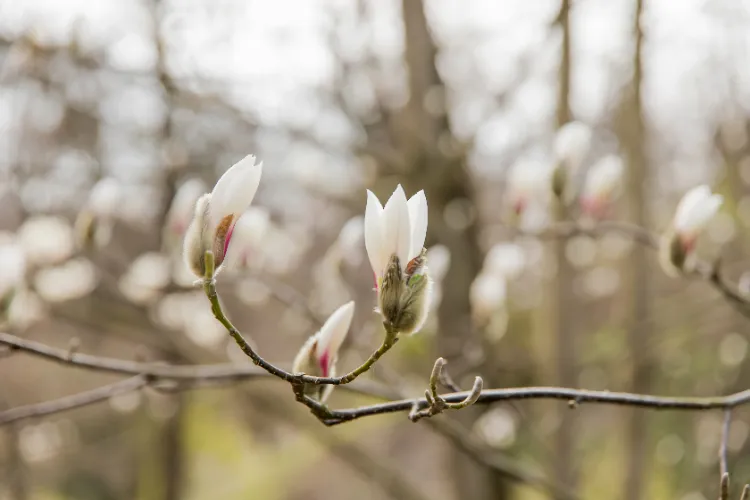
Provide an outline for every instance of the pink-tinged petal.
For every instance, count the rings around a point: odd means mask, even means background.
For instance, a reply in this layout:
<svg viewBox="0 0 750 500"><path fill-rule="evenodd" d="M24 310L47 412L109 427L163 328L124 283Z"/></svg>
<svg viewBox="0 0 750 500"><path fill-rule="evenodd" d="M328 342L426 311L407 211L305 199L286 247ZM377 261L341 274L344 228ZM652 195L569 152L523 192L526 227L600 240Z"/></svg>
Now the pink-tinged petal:
<svg viewBox="0 0 750 500"><path fill-rule="evenodd" d="M369 189L367 192L367 200L364 224L364 237L366 250L374 273L378 275L383 272L387 264L389 256L384 248L382 215L384 210L378 199Z"/></svg>
<svg viewBox="0 0 750 500"><path fill-rule="evenodd" d="M407 200L403 188L399 184L396 189L389 199L384 208L383 215L384 239L384 246L387 251L388 259L392 255L397 255L400 261L402 268L406 266L409 260L409 253L411 249L411 228L409 218L409 210Z"/></svg>
<svg viewBox="0 0 750 500"><path fill-rule="evenodd" d="M223 252L222 256L225 257L227 254L228 248L236 225L236 221L235 223L231 225L227 232L225 241L224 242Z"/></svg>
<svg viewBox="0 0 750 500"><path fill-rule="evenodd" d="M330 372L330 364L331 360L328 352L324 352L319 358L319 365L323 377L328 377Z"/></svg>
<svg viewBox="0 0 750 500"><path fill-rule="evenodd" d="M354 312L354 302L350 301L334 311L321 328L317 335L318 352L332 360L336 358L338 351L344 340L349 330ZM323 358L320 355L319 359Z"/></svg>

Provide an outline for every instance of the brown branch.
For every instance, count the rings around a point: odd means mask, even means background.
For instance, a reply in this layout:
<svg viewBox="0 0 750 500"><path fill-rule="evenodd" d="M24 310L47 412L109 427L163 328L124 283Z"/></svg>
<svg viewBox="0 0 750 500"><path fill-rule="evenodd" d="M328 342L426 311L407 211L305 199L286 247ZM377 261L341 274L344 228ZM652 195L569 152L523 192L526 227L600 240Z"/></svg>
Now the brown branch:
<svg viewBox="0 0 750 500"><path fill-rule="evenodd" d="M122 381L57 399L18 407L0 412L0 425L6 425L21 420L36 417L40 417L58 413L104 401L116 396L141 389L149 383L147 377L137 376Z"/></svg>
<svg viewBox="0 0 750 500"><path fill-rule="evenodd" d="M24 339L0 331L0 345L6 345L11 352L18 351L46 359L55 363L88 370L134 376L143 376L155 381L197 382L201 385L210 385L223 382L234 382L271 377L269 373L255 366L231 363L198 365L174 365L162 363L146 363L79 353L75 353L71 356L68 349L56 348L36 341ZM392 391L382 385L369 381L357 381L346 386L348 390L383 399L390 399Z"/></svg>

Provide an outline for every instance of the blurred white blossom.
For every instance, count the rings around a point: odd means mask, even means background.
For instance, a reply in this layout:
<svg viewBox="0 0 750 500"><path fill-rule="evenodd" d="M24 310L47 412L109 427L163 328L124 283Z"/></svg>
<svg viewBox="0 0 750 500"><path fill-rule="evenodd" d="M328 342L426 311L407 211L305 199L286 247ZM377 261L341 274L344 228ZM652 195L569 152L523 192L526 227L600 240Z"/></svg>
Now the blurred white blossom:
<svg viewBox="0 0 750 500"><path fill-rule="evenodd" d="M663 235L660 244L660 261L665 271L672 276L692 265L697 242L699 238L712 218L716 215L723 202L723 197L717 194L713 194L707 185L702 185L692 189L684 195L677 207L671 226Z"/></svg>
<svg viewBox="0 0 750 500"><path fill-rule="evenodd" d="M72 228L66 220L60 217L52 216L38 216L27 219L18 231L18 237L29 265L36 266L42 266L60 263L71 256L75 246Z"/></svg>
<svg viewBox="0 0 750 500"><path fill-rule="evenodd" d="M487 273L480 273L472 283L470 291L470 299L473 315L479 319L487 319L495 312L505 307L507 295L507 284L504 277Z"/></svg>
<svg viewBox="0 0 750 500"><path fill-rule="evenodd" d="M76 299L89 294L95 287L98 281L94 266L86 259L78 258L58 266L41 269L34 277L34 287L41 297L50 302L58 302Z"/></svg>
<svg viewBox="0 0 750 500"><path fill-rule="evenodd" d="M623 160L617 155L608 155L601 159L593 165L587 174L580 200L581 209L586 214L595 218L600 218L607 214L608 209L621 188L624 169Z"/></svg>

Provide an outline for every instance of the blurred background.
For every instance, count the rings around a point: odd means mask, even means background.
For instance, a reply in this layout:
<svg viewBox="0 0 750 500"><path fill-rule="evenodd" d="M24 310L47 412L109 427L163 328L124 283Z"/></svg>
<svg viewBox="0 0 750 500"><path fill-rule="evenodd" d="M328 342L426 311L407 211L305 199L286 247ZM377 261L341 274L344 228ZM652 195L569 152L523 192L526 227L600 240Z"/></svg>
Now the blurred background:
<svg viewBox="0 0 750 500"><path fill-rule="evenodd" d="M385 200L400 182L410 195L424 188L430 206L427 245L437 292L425 331L398 344L368 376L411 398L424 392L435 357L444 356L453 379L464 388L480 374L488 387L551 385L673 395L719 395L746 388L749 325L704 281L666 278L653 252L621 234L540 239L531 233L555 223L548 197L534 195L534 207L518 212L518 197L537 192L554 160L555 130L575 119L592 128L591 147L583 152L582 172L609 154L621 158L626 178L604 218L629 221L656 231L665 228L682 193L701 182L711 184L726 200L709 229L706 252L722 251L727 277L740 281L750 253L750 2L737 0L274 0L0 0L0 289L3 331L56 346L111 357L188 364L248 361L217 322L179 257L181 238L195 201L229 166L250 152L264 161L263 180L250 212L257 239L248 243L241 265L222 276L218 286L229 315L267 358L288 366L302 343L336 307L353 298L357 313L339 367L352 369L379 344L381 333L362 234L366 187ZM0 428L0 500L197 499L505 499L586 498L702 500L717 496L722 412L677 413L535 401L477 407L412 424L404 414L377 416L327 430L294 400L287 384L265 379L172 394L148 388L100 404ZM4 409L61 397L119 379L6 351L0 361L0 406ZM748 412L736 410L729 434L729 465L736 485L750 479ZM337 389L329 402L334 408L364 405L376 400ZM508 479L510 469L545 478L554 490Z"/></svg>

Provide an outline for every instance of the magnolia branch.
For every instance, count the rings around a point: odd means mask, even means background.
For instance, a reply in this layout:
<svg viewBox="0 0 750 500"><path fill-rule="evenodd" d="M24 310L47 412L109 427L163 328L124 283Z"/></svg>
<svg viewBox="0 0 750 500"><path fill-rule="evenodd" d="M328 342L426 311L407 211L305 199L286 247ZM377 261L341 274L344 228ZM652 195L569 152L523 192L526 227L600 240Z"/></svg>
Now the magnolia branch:
<svg viewBox="0 0 750 500"><path fill-rule="evenodd" d="M136 376L115 383L72 395L49 401L17 407L0 413L0 425L6 425L21 420L36 417L41 417L66 411L90 405L102 401L106 401L113 397L138 390L149 384L145 376Z"/></svg>

